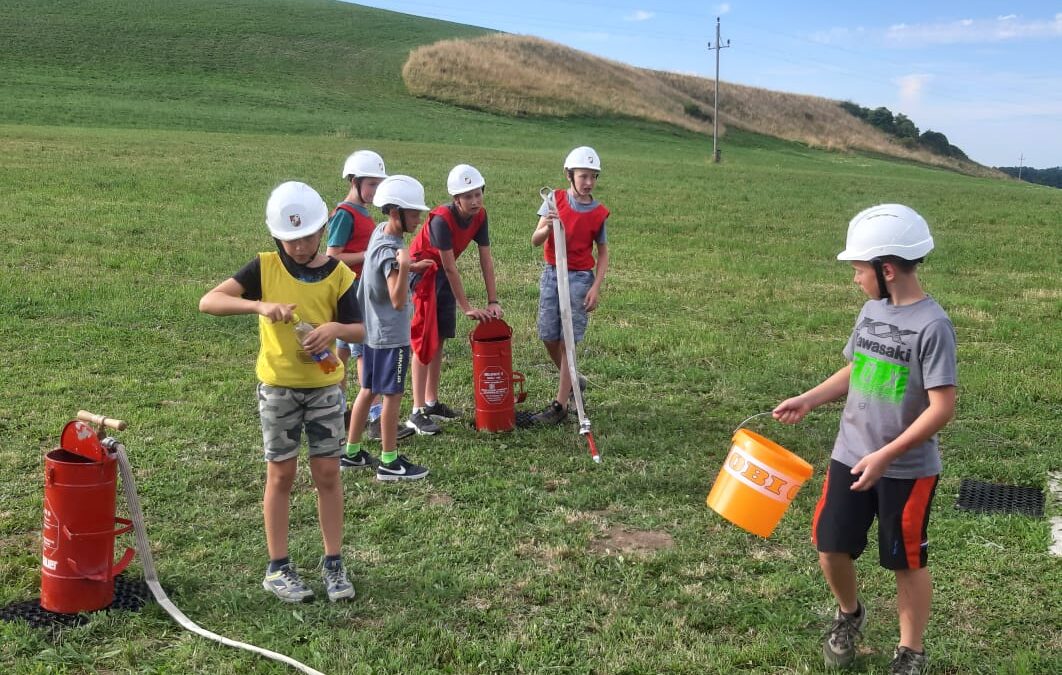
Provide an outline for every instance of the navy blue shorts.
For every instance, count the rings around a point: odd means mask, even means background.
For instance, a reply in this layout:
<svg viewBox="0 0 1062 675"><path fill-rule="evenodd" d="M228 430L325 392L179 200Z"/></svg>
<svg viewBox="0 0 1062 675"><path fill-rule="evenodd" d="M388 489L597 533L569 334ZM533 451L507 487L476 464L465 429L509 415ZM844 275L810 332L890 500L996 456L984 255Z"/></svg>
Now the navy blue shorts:
<svg viewBox="0 0 1062 675"><path fill-rule="evenodd" d="M437 332L440 340L454 338L456 334L456 300L448 279L440 268L436 273L435 281ZM422 274L414 273L411 278L411 288L415 288L422 278Z"/></svg>
<svg viewBox="0 0 1062 675"><path fill-rule="evenodd" d="M409 366L410 349L408 345L399 347L376 349L364 344L362 356L363 360L362 368L361 387L365 389L369 389L375 394L385 395L402 394Z"/></svg>
<svg viewBox="0 0 1062 675"><path fill-rule="evenodd" d="M882 567L893 570L918 569L926 566L928 555L928 524L930 510L939 476L907 479L881 477L869 490L861 492L851 491L850 486L859 478L850 472L851 467L831 459L822 494L816 508L812 528L812 537L818 551L826 553L848 553L854 559L859 557L868 544L868 532L876 516L878 523L879 562Z"/></svg>

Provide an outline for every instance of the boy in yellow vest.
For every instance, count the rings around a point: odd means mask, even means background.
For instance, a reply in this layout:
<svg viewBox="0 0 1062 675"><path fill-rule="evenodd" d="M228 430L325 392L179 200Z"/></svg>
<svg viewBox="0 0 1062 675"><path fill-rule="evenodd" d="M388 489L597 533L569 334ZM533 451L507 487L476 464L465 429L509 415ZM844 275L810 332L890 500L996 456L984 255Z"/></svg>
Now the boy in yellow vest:
<svg viewBox="0 0 1062 675"><path fill-rule="evenodd" d="M339 461L343 448L345 398L342 385L345 380L345 368L329 351L338 339L358 343L365 337L353 286L354 275L348 266L319 252L323 228L328 218L328 209L318 193L305 183L286 182L275 188L266 205L266 223L279 250L258 254L250 263L201 297L199 311L214 315L259 314L260 347L257 364L259 406L267 471L263 510L269 561L263 587L287 603L311 600L314 592L305 584L288 558L288 535L290 496L296 472L302 432L305 427L311 473L318 497L318 515L325 548L321 574L330 601L353 597L355 592L342 564L343 498ZM317 326L299 344L293 320ZM319 366L318 362L326 354L334 363L330 370Z"/></svg>

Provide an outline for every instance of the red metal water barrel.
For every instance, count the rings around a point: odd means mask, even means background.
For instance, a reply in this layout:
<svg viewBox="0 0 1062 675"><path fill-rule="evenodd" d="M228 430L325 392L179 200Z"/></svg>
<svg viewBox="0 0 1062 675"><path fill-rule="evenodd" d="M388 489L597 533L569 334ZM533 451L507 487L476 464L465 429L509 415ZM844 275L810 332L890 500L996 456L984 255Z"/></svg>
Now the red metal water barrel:
<svg viewBox="0 0 1062 675"><path fill-rule="evenodd" d="M73 613L98 610L110 605L114 598L114 578L127 567L135 551L128 547L121 560L114 562L114 541L116 536L132 529L131 521L115 517L117 461L100 447L98 451L83 433L78 448L59 448L47 453L45 460L45 487L42 538L41 608L55 613ZM71 435L64 432L64 442ZM91 429L80 422L72 423ZM115 529L116 522L123 525Z"/></svg>
<svg viewBox="0 0 1062 675"><path fill-rule="evenodd" d="M512 371L512 328L500 318L479 323L469 336L472 354L473 380L476 407L475 422L477 430L494 432L509 431L515 428L515 403L523 401L526 395L523 389L524 374ZM519 384L519 392L514 391Z"/></svg>

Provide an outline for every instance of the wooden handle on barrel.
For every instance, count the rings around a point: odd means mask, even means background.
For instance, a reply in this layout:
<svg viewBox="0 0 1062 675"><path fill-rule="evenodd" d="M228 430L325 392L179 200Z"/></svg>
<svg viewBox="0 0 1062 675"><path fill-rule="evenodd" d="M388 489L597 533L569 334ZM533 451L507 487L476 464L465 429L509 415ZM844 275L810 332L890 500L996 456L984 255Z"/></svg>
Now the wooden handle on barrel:
<svg viewBox="0 0 1062 675"><path fill-rule="evenodd" d="M106 417L102 415L98 415L85 410L79 410L77 414L77 419L86 422L97 425L108 427L120 431L126 429L127 425L125 421Z"/></svg>

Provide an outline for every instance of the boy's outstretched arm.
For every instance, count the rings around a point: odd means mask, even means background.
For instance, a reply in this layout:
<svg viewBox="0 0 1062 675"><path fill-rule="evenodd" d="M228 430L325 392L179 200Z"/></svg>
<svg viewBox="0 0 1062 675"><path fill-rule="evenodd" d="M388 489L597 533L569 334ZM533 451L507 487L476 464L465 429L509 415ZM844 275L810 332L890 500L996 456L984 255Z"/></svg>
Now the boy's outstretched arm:
<svg viewBox="0 0 1062 675"><path fill-rule="evenodd" d="M273 303L247 299L242 297L245 290L243 286L233 278L229 278L219 284L204 295L199 302L199 311L205 313L217 316L223 316L247 314L258 314L270 319L273 323L280 321L286 322L292 320L292 314L296 308L296 304Z"/></svg>
<svg viewBox="0 0 1062 675"><path fill-rule="evenodd" d="M852 468L851 474L861 476L850 488L855 491L864 491L870 489L884 473L892 462L913 447L923 443L943 428L954 417L957 395L957 386L945 386L927 390L929 405L899 436L878 450L864 457Z"/></svg>
<svg viewBox="0 0 1062 675"><path fill-rule="evenodd" d="M504 314L497 294L495 270L490 246L479 246L478 249L480 266L487 294L487 304L486 311L494 318L502 318Z"/></svg>
<svg viewBox="0 0 1062 675"><path fill-rule="evenodd" d="M815 387L797 396L785 400L772 411L772 416L781 423L794 424L800 421L807 413L823 404L839 399L847 394L852 367L849 363Z"/></svg>

